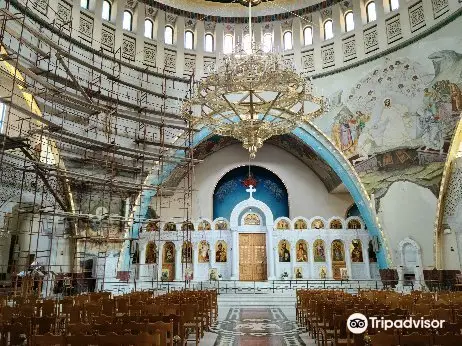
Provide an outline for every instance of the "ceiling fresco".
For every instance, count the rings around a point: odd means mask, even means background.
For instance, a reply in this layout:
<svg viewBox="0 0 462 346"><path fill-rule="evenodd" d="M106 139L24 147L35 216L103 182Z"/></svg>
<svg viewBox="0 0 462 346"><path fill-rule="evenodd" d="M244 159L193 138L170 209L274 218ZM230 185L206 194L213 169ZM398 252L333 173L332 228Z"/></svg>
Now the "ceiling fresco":
<svg viewBox="0 0 462 346"><path fill-rule="evenodd" d="M326 163L309 147L304 144L298 139L291 135L283 135L279 136L275 136L264 142L278 147L288 152L300 160L318 176L326 187L329 192L331 192L342 183L340 179L327 163ZM203 160L212 154L230 145L239 144L238 141L230 137L224 137L215 135L211 136L194 148L194 159ZM176 187L186 175L187 166L178 166L172 173L164 184L165 187Z"/></svg>

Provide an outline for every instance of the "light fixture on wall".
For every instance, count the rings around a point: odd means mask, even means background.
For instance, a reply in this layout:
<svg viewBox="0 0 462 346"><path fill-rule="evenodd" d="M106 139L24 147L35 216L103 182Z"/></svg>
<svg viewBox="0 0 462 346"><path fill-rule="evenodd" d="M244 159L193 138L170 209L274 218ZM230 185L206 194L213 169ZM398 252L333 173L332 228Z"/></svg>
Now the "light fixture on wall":
<svg viewBox="0 0 462 346"><path fill-rule="evenodd" d="M290 133L298 126L322 114L324 110L324 98L314 96L311 83L295 71L294 67L288 65L281 55L274 52L264 53L263 47L255 45L252 41L250 51L246 52L243 48L238 46L233 53L222 56L216 71L197 83L194 95L182 104L181 116L189 122L192 128L207 127L215 134L234 137L242 142L244 148L249 151L250 158L254 159L258 149L262 147L263 143L272 136ZM252 26L251 15L252 1L249 1L249 34L252 39Z"/></svg>

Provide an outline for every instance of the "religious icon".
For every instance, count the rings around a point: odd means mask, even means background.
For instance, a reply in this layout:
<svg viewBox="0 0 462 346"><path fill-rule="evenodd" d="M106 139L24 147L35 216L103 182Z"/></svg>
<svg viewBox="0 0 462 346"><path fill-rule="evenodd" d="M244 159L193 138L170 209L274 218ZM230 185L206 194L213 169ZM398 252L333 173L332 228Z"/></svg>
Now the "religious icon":
<svg viewBox="0 0 462 346"><path fill-rule="evenodd" d="M276 229L281 230L286 230L290 228L289 222L286 220L282 219L277 222Z"/></svg>
<svg viewBox="0 0 462 346"><path fill-rule="evenodd" d="M224 230L228 229L228 223L224 220L220 220L215 222L215 230Z"/></svg>
<svg viewBox="0 0 462 346"><path fill-rule="evenodd" d="M318 219L317 219L313 221L311 225L311 228L316 229L322 229L324 228L324 224L322 220Z"/></svg>
<svg viewBox="0 0 462 346"><path fill-rule="evenodd" d="M204 220L200 222L198 226L198 230L201 231L207 230L211 230L211 227L209 222L205 220Z"/></svg>
<svg viewBox="0 0 462 346"><path fill-rule="evenodd" d="M244 218L244 225L260 225L260 218L257 214L253 213L248 213Z"/></svg>
<svg viewBox="0 0 462 346"><path fill-rule="evenodd" d="M321 267L320 274L320 278L322 279L326 279L327 275L327 269L325 267Z"/></svg>
<svg viewBox="0 0 462 346"><path fill-rule="evenodd" d="M337 219L335 219L331 221L329 227L330 225L330 229L341 229L343 228L342 225L341 221Z"/></svg>
<svg viewBox="0 0 462 346"><path fill-rule="evenodd" d="M304 219L299 219L295 221L294 228L298 230L307 229L307 224Z"/></svg>
<svg viewBox="0 0 462 346"><path fill-rule="evenodd" d="M347 280L349 278L348 273L348 272L347 268L340 268L340 276L342 280Z"/></svg>
<svg viewBox="0 0 462 346"><path fill-rule="evenodd" d="M209 261L209 253L210 247L208 242L204 240L202 240L199 244L198 258L198 262L201 263L208 263Z"/></svg>
<svg viewBox="0 0 462 346"><path fill-rule="evenodd" d="M279 243L279 262L290 262L290 245L287 240L281 240Z"/></svg>
<svg viewBox="0 0 462 346"><path fill-rule="evenodd" d="M343 242L340 240L334 240L332 243L332 261L335 262L343 262L345 259L344 253L344 249Z"/></svg>
<svg viewBox="0 0 462 346"><path fill-rule="evenodd" d="M184 222L181 227L181 230L184 231L195 231L194 226L192 222Z"/></svg>
<svg viewBox="0 0 462 346"><path fill-rule="evenodd" d="M295 278L298 279L302 279L303 277L302 272L302 268L300 267L296 267L294 268L295 274Z"/></svg>
<svg viewBox="0 0 462 346"><path fill-rule="evenodd" d="M314 242L313 246L314 262L326 262L325 253L324 241L320 239L318 239Z"/></svg>
<svg viewBox="0 0 462 346"><path fill-rule="evenodd" d="M164 255L163 262L166 263L174 263L174 258L175 246L173 243L169 242L167 242L164 246Z"/></svg>
<svg viewBox="0 0 462 346"><path fill-rule="evenodd" d="M353 239L350 247L351 257L351 261L354 263L361 263L363 262L362 245L360 240L358 239Z"/></svg>
<svg viewBox="0 0 462 346"><path fill-rule="evenodd" d="M308 258L307 245L305 241L303 240L299 240L296 245L297 251L296 256L297 262L308 262Z"/></svg>
<svg viewBox="0 0 462 346"><path fill-rule="evenodd" d="M150 241L146 246L145 264L153 264L157 262L157 256L156 251L157 253L157 248L154 242L152 241Z"/></svg>
<svg viewBox="0 0 462 346"><path fill-rule="evenodd" d="M159 222L157 221L150 221L146 226L146 232L159 231Z"/></svg>
<svg viewBox="0 0 462 346"><path fill-rule="evenodd" d="M348 221L348 229L359 229L361 228L361 224L358 220L354 219Z"/></svg>
<svg viewBox="0 0 462 346"><path fill-rule="evenodd" d="M170 273L169 269L165 268L162 268L161 279L163 281L168 281L169 279Z"/></svg>
<svg viewBox="0 0 462 346"><path fill-rule="evenodd" d="M164 227L164 231L176 231L176 226L173 222L169 222L167 223L166 223Z"/></svg>
<svg viewBox="0 0 462 346"><path fill-rule="evenodd" d="M218 272L216 268L210 268L209 271L209 280L214 281L218 280Z"/></svg>
<svg viewBox="0 0 462 346"><path fill-rule="evenodd" d="M227 262L227 245L225 241L220 240L220 241L217 242L216 247L216 257L215 261L218 263L219 262L224 263L222 262Z"/></svg>
<svg viewBox="0 0 462 346"><path fill-rule="evenodd" d="M193 270L189 267L185 269L185 279L186 281L190 281L193 280Z"/></svg>
<svg viewBox="0 0 462 346"><path fill-rule="evenodd" d="M185 263L192 263L192 245L189 241L185 241L184 243L183 241L182 254L182 262Z"/></svg>

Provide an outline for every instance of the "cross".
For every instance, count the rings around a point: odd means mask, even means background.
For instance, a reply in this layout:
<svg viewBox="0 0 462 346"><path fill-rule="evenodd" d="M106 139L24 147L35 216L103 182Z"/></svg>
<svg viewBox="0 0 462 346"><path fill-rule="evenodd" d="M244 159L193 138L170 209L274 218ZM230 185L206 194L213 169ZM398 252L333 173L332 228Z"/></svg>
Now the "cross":
<svg viewBox="0 0 462 346"><path fill-rule="evenodd" d="M250 197L248 198L253 198L252 194L257 191L256 190L256 189L253 188L253 185L249 185L249 187L250 188L246 189L246 192L250 193Z"/></svg>

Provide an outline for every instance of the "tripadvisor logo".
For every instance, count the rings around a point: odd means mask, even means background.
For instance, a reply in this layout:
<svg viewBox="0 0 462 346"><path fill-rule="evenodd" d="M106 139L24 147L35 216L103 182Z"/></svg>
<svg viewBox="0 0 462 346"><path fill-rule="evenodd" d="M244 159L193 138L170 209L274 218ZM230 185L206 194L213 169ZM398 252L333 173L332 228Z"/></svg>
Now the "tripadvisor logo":
<svg viewBox="0 0 462 346"><path fill-rule="evenodd" d="M390 320L383 317L370 317L368 318L364 315L360 313L355 313L350 315L347 321L347 327L350 332L354 334L360 334L365 332L369 325L374 329L380 329L387 330L392 328L397 329L419 328L426 329L432 328L435 329L442 328L445 320L431 320L422 318L418 319L415 319L411 317L404 319Z"/></svg>

